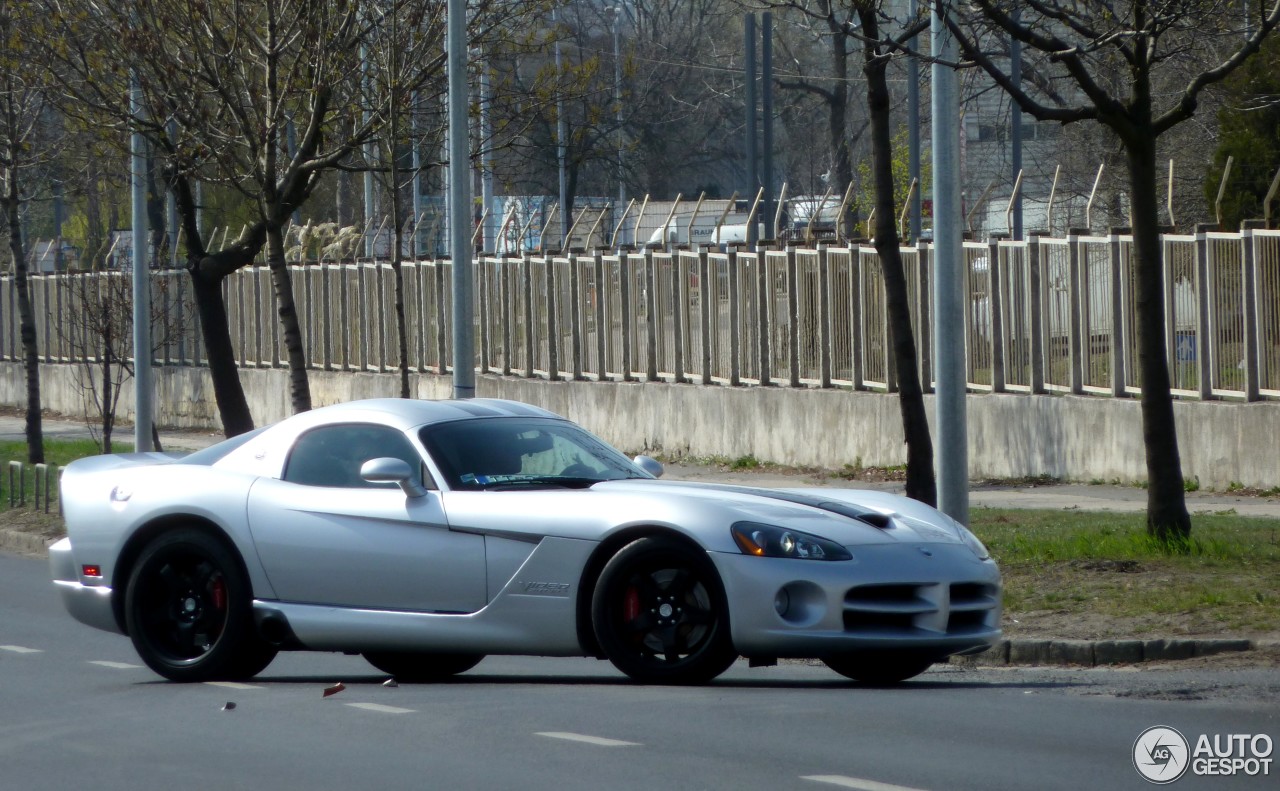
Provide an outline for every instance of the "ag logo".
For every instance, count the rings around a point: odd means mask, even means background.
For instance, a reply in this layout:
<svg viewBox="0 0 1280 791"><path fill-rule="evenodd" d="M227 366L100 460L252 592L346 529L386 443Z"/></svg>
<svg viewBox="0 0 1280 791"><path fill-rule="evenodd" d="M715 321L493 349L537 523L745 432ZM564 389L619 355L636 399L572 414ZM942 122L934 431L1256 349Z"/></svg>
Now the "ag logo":
<svg viewBox="0 0 1280 791"><path fill-rule="evenodd" d="M1166 726L1154 726L1143 731L1134 744L1132 757L1135 768L1144 779L1156 784L1166 784L1178 780L1186 771L1188 766L1189 748L1187 741L1178 730Z"/></svg>

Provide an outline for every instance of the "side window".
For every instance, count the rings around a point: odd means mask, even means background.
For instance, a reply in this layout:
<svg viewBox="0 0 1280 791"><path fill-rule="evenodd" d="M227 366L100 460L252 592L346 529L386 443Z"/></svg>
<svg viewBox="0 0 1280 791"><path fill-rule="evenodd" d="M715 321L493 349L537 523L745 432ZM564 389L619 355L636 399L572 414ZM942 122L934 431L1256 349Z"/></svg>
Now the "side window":
<svg viewBox="0 0 1280 791"><path fill-rule="evenodd" d="M373 484L360 477L361 466L370 459L386 457L398 458L406 461L415 473L415 480L421 484L423 464L420 456L405 436L400 432L387 427L367 424L347 424L314 429L298 438L285 465L283 479L289 482L312 486L354 488L395 488L395 483Z"/></svg>

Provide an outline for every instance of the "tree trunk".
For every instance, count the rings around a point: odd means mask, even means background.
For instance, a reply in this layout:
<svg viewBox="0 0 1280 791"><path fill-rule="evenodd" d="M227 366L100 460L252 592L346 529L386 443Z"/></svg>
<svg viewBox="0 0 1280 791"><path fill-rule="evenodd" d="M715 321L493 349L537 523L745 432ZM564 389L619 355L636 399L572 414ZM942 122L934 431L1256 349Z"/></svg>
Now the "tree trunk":
<svg viewBox="0 0 1280 791"><path fill-rule="evenodd" d="M33 464L45 462L42 429L42 415L36 326L31 302L29 276L22 236L21 224L18 210L19 198L16 173L10 168L6 174L5 193L3 200L9 236L9 244L14 264L14 283L17 296L20 327L20 337L23 353L27 394L25 433L28 449L28 461Z"/></svg>
<svg viewBox="0 0 1280 791"><path fill-rule="evenodd" d="M392 194L392 215L394 219L393 236L393 246L391 262L394 278L394 306L399 364L400 398L411 398L409 372L409 356L405 308L402 252L404 239L404 225L401 219L401 203L397 186L398 170L393 163L391 172Z"/></svg>
<svg viewBox="0 0 1280 791"><path fill-rule="evenodd" d="M302 335L296 309L290 274L284 255L283 228L273 223L267 229L268 263L272 277L290 373L290 394L292 407L295 413L311 410L311 398Z"/></svg>
<svg viewBox="0 0 1280 791"><path fill-rule="evenodd" d="M208 276L203 273L198 261L189 261L188 268L192 283L194 300L200 320L200 326L215 398L222 421L225 436L229 438L253 430L254 425L247 399L239 379L226 308L222 293L222 276Z"/></svg>
<svg viewBox="0 0 1280 791"><path fill-rule="evenodd" d="M890 125L890 95L885 73L888 60L873 43L864 46L864 71L866 78L872 149L872 165L876 205L875 246L880 260L886 291L886 306L899 387L899 400L907 451L906 496L937 506L937 493L932 444L927 421L909 307L909 299L899 246L900 242L895 222L894 188L892 169L892 147ZM876 15L873 8L858 9L866 37L872 41L878 39Z"/></svg>
<svg viewBox="0 0 1280 791"><path fill-rule="evenodd" d="M112 442L114 423L114 410L112 406L115 397L112 374L114 344L113 327L110 315L110 300L104 300L101 305L102 350L101 359L102 391L101 409L102 449L104 454L112 454Z"/></svg>
<svg viewBox="0 0 1280 791"><path fill-rule="evenodd" d="M1155 193L1156 173L1155 142L1148 130L1126 136L1125 145L1129 171L1136 278L1136 305L1143 433L1148 477L1147 500L1147 527L1149 534L1165 541L1184 541L1190 536L1191 520L1186 508L1164 334L1165 320L1158 199Z"/></svg>

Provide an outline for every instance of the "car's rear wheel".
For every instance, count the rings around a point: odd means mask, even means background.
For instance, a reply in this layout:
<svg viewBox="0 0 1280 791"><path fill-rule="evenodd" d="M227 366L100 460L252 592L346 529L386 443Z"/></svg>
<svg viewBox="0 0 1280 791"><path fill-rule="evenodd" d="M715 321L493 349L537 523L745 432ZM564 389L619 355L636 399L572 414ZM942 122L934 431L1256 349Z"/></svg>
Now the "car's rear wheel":
<svg viewBox="0 0 1280 791"><path fill-rule="evenodd" d="M861 652L826 656L821 659L829 668L851 679L868 684L895 684L919 675L927 670L935 661L934 657L905 652Z"/></svg>
<svg viewBox="0 0 1280 791"><path fill-rule="evenodd" d="M706 554L673 539L653 537L636 540L619 551L604 567L592 599L592 622L597 639L607 657L620 670L639 682L680 684L703 683L721 674L738 658L729 634L729 614L720 579Z"/></svg>
<svg viewBox="0 0 1280 791"><path fill-rule="evenodd" d="M473 668L485 657L480 654L451 654L400 652L369 652L364 654L365 659L376 668L406 683L430 683L444 680Z"/></svg>
<svg viewBox="0 0 1280 791"><path fill-rule="evenodd" d="M125 621L137 653L151 669L170 680L186 682L251 678L265 668L275 656L277 650L262 640L253 626L251 586L231 550L220 540L196 529L184 528L163 533L144 548L131 572L125 595Z"/></svg>

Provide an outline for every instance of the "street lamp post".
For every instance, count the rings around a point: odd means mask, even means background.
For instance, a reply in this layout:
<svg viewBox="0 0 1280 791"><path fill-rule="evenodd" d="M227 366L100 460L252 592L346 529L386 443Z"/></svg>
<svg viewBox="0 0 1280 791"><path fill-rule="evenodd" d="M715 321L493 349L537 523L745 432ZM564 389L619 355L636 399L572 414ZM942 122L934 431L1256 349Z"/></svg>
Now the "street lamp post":
<svg viewBox="0 0 1280 791"><path fill-rule="evenodd" d="M938 1L935 5L931 23L933 64L931 68L932 84L933 191L935 268L934 285L934 329L936 368L936 420L938 439L938 452L935 457L940 510L963 524L968 524L968 474L965 361L964 356L963 248L960 204L958 75L953 65L957 59L957 46L941 15Z"/></svg>
<svg viewBox="0 0 1280 791"><path fill-rule="evenodd" d="M453 343L453 396L459 399L475 397L474 342L471 253L469 164L466 18L466 0L447 0L448 98L450 241L452 271Z"/></svg>

